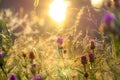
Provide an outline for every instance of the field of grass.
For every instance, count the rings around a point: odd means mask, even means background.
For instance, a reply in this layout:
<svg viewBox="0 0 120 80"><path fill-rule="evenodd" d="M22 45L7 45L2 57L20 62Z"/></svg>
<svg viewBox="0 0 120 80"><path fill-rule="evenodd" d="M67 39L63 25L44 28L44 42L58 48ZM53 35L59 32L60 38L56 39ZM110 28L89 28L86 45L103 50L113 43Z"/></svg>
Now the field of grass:
<svg viewBox="0 0 120 80"><path fill-rule="evenodd" d="M6 10L1 10L0 15L0 80L120 80L120 31L120 13L119 15L120 9L115 11L119 13L117 15L113 15L113 13L107 10L103 16L103 20L99 26L100 26L99 31L95 29L97 36L93 36L89 34L88 30L85 31L79 30L78 29L76 33L76 27L79 23L78 17L74 22L74 25L69 27L70 28L65 27L65 28L60 26L63 26L59 24L54 26L58 26L56 27L50 27L55 23L52 23L49 25L45 23L42 19L38 17L34 10L33 12L32 10L31 14L14 13L9 9L4 9ZM83 13L84 8L80 10L78 15L80 20L80 18Z"/></svg>

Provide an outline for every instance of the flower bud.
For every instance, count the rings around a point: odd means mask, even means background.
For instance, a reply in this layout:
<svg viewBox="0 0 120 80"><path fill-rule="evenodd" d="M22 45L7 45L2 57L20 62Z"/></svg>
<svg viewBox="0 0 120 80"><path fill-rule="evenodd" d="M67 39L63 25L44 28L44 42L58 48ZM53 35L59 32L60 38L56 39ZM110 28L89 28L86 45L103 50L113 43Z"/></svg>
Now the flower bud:
<svg viewBox="0 0 120 80"><path fill-rule="evenodd" d="M37 66L37 64L32 64L32 67L36 68Z"/></svg>
<svg viewBox="0 0 120 80"><path fill-rule="evenodd" d="M86 71L84 74L85 79L86 77L87 79L89 75Z"/></svg>
<svg viewBox="0 0 120 80"><path fill-rule="evenodd" d="M29 54L29 57L32 61L35 57L35 55L33 51L32 50Z"/></svg>
<svg viewBox="0 0 120 80"><path fill-rule="evenodd" d="M42 80L42 79L41 75L35 75L33 79L34 80Z"/></svg>
<svg viewBox="0 0 120 80"><path fill-rule="evenodd" d="M63 44L63 38L58 38L57 41L58 44L61 45Z"/></svg>
<svg viewBox="0 0 120 80"><path fill-rule="evenodd" d="M94 42L92 39L90 48L93 50L95 49L95 40Z"/></svg>
<svg viewBox="0 0 120 80"><path fill-rule="evenodd" d="M89 53L89 60L92 64L94 61L94 54L93 53Z"/></svg>
<svg viewBox="0 0 120 80"><path fill-rule="evenodd" d="M31 68L31 72L34 76L36 73L37 64L32 64Z"/></svg>
<svg viewBox="0 0 120 80"><path fill-rule="evenodd" d="M67 50L64 50L64 54L68 53L67 52Z"/></svg>
<svg viewBox="0 0 120 80"><path fill-rule="evenodd" d="M2 58L4 53L2 52L0 52L0 58Z"/></svg>
<svg viewBox="0 0 120 80"><path fill-rule="evenodd" d="M4 53L2 52L0 52L0 66L3 66L4 61L3 57Z"/></svg>
<svg viewBox="0 0 120 80"><path fill-rule="evenodd" d="M26 54L24 53L22 53L22 57L25 59L26 58Z"/></svg>
<svg viewBox="0 0 120 80"><path fill-rule="evenodd" d="M15 74L11 74L10 76L10 80L17 80L17 78Z"/></svg>
<svg viewBox="0 0 120 80"><path fill-rule="evenodd" d="M81 62L83 65L87 64L87 60L86 56L82 56L81 58Z"/></svg>

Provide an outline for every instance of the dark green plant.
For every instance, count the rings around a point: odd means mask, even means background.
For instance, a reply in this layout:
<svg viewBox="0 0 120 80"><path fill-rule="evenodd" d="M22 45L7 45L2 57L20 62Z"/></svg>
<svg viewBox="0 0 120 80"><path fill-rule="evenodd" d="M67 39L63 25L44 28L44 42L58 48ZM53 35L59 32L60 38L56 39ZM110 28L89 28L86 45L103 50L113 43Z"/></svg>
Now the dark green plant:
<svg viewBox="0 0 120 80"><path fill-rule="evenodd" d="M7 28L6 25L5 21L1 20L0 21L0 51L2 55L2 57L0 59L0 66L3 72L6 76L7 78L7 73L5 69L6 61L7 61L6 57L10 48L11 48L13 44L12 41L10 34L10 33Z"/></svg>

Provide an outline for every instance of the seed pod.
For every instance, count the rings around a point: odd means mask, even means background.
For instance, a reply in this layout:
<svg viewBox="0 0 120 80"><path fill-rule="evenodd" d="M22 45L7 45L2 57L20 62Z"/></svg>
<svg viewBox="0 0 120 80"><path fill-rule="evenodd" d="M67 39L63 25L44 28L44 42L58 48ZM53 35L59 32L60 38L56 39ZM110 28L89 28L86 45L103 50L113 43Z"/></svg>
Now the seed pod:
<svg viewBox="0 0 120 80"><path fill-rule="evenodd" d="M26 54L24 53L22 53L22 57L25 59L26 58Z"/></svg>
<svg viewBox="0 0 120 80"><path fill-rule="evenodd" d="M89 75L86 71L84 74L85 79L86 78L90 77L89 76Z"/></svg>
<svg viewBox="0 0 120 80"><path fill-rule="evenodd" d="M67 50L64 50L64 54L68 53L67 52Z"/></svg>
<svg viewBox="0 0 120 80"><path fill-rule="evenodd" d="M35 57L35 55L33 51L32 51L30 52L29 53L29 57L32 61Z"/></svg>

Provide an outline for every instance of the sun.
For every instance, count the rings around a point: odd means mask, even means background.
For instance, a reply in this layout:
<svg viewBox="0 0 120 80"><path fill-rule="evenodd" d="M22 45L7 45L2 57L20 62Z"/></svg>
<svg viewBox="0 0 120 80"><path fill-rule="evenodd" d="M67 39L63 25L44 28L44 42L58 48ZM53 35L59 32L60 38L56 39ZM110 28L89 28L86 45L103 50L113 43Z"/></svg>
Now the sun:
<svg viewBox="0 0 120 80"><path fill-rule="evenodd" d="M100 8L102 5L104 1L105 0L91 0L92 5L97 8Z"/></svg>
<svg viewBox="0 0 120 80"><path fill-rule="evenodd" d="M63 0L54 0L50 5L49 14L52 19L57 22L63 22L65 20L67 7L68 6L66 2Z"/></svg>

